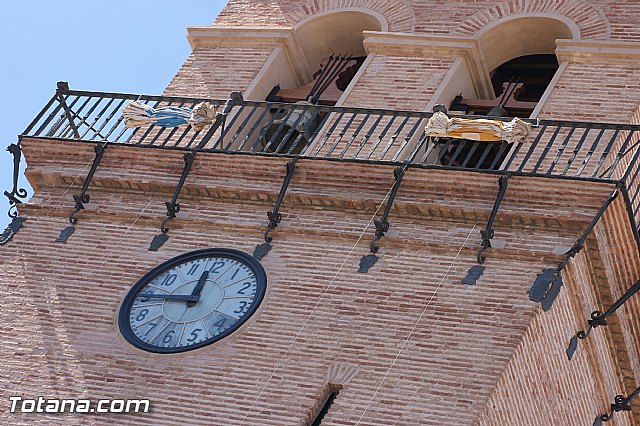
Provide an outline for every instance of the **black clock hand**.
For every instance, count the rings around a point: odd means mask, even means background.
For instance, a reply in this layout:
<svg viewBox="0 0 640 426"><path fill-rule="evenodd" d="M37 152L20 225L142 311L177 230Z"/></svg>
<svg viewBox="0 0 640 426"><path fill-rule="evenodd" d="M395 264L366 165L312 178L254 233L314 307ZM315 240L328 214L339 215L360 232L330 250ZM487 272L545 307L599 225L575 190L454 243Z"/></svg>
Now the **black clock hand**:
<svg viewBox="0 0 640 426"><path fill-rule="evenodd" d="M191 294L191 296L195 296L197 300L188 300L186 303L187 306L190 307L194 306L197 301L199 300L201 291L205 283L209 273L206 269L200 277L198 281Z"/></svg>
<svg viewBox="0 0 640 426"><path fill-rule="evenodd" d="M196 302L199 298L199 295L193 296L195 295L186 295L164 294L141 293L137 296L147 299L158 299L179 300L183 300Z"/></svg>

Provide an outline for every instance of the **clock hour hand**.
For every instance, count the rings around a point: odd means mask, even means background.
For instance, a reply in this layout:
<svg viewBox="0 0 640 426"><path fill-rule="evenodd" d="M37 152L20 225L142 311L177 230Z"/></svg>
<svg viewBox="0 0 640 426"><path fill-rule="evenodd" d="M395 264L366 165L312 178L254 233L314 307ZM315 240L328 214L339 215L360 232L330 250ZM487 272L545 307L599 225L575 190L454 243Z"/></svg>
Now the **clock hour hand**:
<svg viewBox="0 0 640 426"><path fill-rule="evenodd" d="M187 300L186 304L189 308L190 307L194 306L197 301L199 300L201 291L208 277L209 271L205 270L200 277L198 281L191 294L191 296L193 296L197 298L194 300Z"/></svg>
<svg viewBox="0 0 640 426"><path fill-rule="evenodd" d="M195 303L199 299L199 295L193 296L195 295L188 295L166 294L142 293L137 296L147 299L154 299L177 300L183 300L189 302L191 301Z"/></svg>

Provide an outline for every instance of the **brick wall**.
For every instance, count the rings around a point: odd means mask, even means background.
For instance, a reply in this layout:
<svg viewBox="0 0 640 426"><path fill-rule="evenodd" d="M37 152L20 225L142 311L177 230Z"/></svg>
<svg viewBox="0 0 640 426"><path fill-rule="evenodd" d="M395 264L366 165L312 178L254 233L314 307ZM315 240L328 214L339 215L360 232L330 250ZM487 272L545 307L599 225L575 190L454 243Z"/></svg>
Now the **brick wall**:
<svg viewBox="0 0 640 426"><path fill-rule="evenodd" d="M181 163L180 152L111 147L90 191L100 211L82 211L76 232L66 244L53 244L72 205L65 190L91 157L90 146L80 150L72 143L55 145L56 156L37 156L52 149L48 142L23 141L37 197L21 211L28 220L13 244L3 247L3 255L19 261L6 263L1 280L6 298L3 314L12 319L12 327L2 329L3 339L14 342L0 349L2 364L12 366L2 378L7 394L31 395L150 398L155 404L151 415L83 417L83 423L304 424L319 404L332 369L346 368L350 373L336 378L344 386L325 421L329 424L470 424L480 415L538 308L525 295L537 272L560 261L551 251L556 244L571 244L610 190L606 185L594 185L586 198L581 183L554 189L554 181L515 179L496 225L497 237L508 241L504 250L490 250L485 273L475 287L459 284L469 267L474 265L480 228L485 221L496 190L495 178L485 175L410 169L391 216L392 230L383 242L379 261L366 276L356 272L360 256L367 253L372 226L356 244L392 183L391 167L301 161L283 210L284 221L274 234L274 248L262 262L269 276L269 292L262 308L238 334L194 353L165 357L133 351L118 335L114 321L125 291L150 267L179 253L214 245L250 251L259 243L284 171L284 160L213 155L199 156L180 200L186 218L171 221L170 241L156 254L145 250L155 234L177 177L174 168ZM71 417L41 417L48 424L70 422ZM582 401L597 400L597 393L580 388ZM31 419L4 414L6 420L18 425ZM123 179L134 160L139 172ZM466 182L453 192L455 182ZM565 312L560 302L553 310ZM78 181L69 193L78 191ZM456 401L454 411L448 401Z"/></svg>
<svg viewBox="0 0 640 426"><path fill-rule="evenodd" d="M148 269L173 256L203 247L230 247L250 253L261 240L283 177L286 159L199 153L181 197L182 214L170 223L170 240L156 253L146 251L163 218L183 163L181 151L110 147L89 190L99 209L80 212L76 231L67 244L54 243L73 205L70 194L77 192L93 156L91 145L24 139L28 176L37 194L20 210L26 224L8 245L0 247L0 292L4 295L0 331L0 387L3 399L14 394L26 397L150 398L154 405L150 415L86 416L13 415L0 403L2 424L238 424L307 425L322 403L329 384L343 386L323 424L469 424L496 425L589 424L618 393L629 393L640 379L637 336L640 305L635 299L581 345L570 363L564 353L570 337L583 326L590 312L618 298L640 274L637 250L622 197L618 198L588 241L586 249L565 269L565 287L549 313L528 299L527 292L539 271L559 265L558 247L572 245L614 188L609 184L513 176L493 228L506 247L488 249L484 274L474 287L459 283L475 261L480 237L497 193L496 175L410 168L390 214L391 229L381 243L378 262L367 275L356 272L374 231L371 224L393 182L393 166L301 160L281 211L285 218L274 233L274 248L262 261L269 277L268 294L261 308L240 331L218 343L193 352L169 356L152 355L131 348L118 334L115 317L125 293ZM346 7L369 7L388 19L391 31L465 35L505 15L524 11L561 13L574 18L587 38L635 39L638 13L632 2L473 1L458 7L444 1L313 0L308 2L231 0L216 24L290 26L315 13ZM569 64L541 113L546 118L636 122L639 90L635 67ZM374 56L346 100L347 106L422 109L428 104L454 60L450 58ZM248 88L272 52L271 48L209 46L195 49L164 93L225 99L230 91ZM631 416L618 415L616 424L638 424Z"/></svg>
<svg viewBox="0 0 640 426"><path fill-rule="evenodd" d="M227 99L231 91L239 90L244 91L252 82L268 57L272 49L262 48L240 47L220 47L203 47L196 49L192 52L165 91L164 95L200 97L219 99Z"/></svg>

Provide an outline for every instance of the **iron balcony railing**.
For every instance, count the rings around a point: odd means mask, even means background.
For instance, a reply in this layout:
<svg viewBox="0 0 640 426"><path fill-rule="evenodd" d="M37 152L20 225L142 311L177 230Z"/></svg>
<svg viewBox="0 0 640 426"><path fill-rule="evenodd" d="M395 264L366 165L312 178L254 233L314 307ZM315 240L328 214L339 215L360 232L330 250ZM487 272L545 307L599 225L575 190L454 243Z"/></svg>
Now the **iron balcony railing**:
<svg viewBox="0 0 640 426"><path fill-rule="evenodd" d="M417 167L450 168L491 172L616 182L624 182L629 190L633 215L637 220L640 201L637 189L640 126L547 120L529 121L534 127L524 143L491 143L469 140L427 137L424 129L431 112L322 106L303 103L291 104L240 100L231 106L228 116L199 132L190 126L169 128L153 125L132 129L124 126L122 108L131 101L138 101L153 108L172 107L192 108L204 100L222 109L229 101L169 96L153 96L71 90L60 84L58 90L20 137L33 137L185 150L283 156L392 164L410 164Z"/></svg>

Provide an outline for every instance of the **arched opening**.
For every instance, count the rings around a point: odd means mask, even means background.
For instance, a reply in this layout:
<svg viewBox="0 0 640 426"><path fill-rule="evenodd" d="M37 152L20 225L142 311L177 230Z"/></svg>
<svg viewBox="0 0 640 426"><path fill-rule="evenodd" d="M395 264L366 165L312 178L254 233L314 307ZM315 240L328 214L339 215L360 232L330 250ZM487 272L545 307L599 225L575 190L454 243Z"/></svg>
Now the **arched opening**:
<svg viewBox="0 0 640 426"><path fill-rule="evenodd" d="M453 100L450 110L481 115L490 115L526 118L530 116L539 100L543 98L559 66L555 55L556 39L573 39L579 36L578 30L573 22L542 16L531 16L516 18L504 19L478 32L478 44L483 55L485 66L489 74L485 80L490 82L485 96L475 93L462 93ZM475 87L481 86L480 82L476 82Z"/></svg>
<svg viewBox="0 0 640 426"><path fill-rule="evenodd" d="M449 111L454 114L463 114L506 117L531 118L540 101L545 99L553 88L551 86L559 69L559 65L555 53L557 39L570 39L579 38L579 30L573 22L561 17L537 16L504 18L481 30L477 35L484 69L488 71L481 81L461 78L456 81L460 88L457 96L451 101ZM438 142L443 151L439 155L440 163L452 166L485 169L500 169L502 165L509 157L514 147L504 142L484 144L480 150L476 141L459 139Z"/></svg>
<svg viewBox="0 0 640 426"><path fill-rule="evenodd" d="M294 28L295 38L305 58L296 58L307 64L310 73L302 85L295 87L288 87L280 84L274 88L270 95L272 100L291 102L309 101L313 103L327 105L334 105L351 82L360 67L366 58L366 54L363 44L363 31L381 31L385 26L382 18L360 11L347 10L317 15L305 21Z"/></svg>
<svg viewBox="0 0 640 426"><path fill-rule="evenodd" d="M296 59L305 63L310 72L302 85L291 86L289 81L278 81L267 97L267 101L294 103L301 105L299 110L274 109L271 115L272 120L263 127L261 149L266 152L272 152L296 154L300 153L312 143L310 136L321 126L327 114L316 110L309 110L308 105L335 105L352 82L366 59L366 54L363 43L364 39L363 31L380 31L386 28L386 23L382 17L374 14L356 10L342 10L314 16L294 27L294 37L304 57Z"/></svg>

